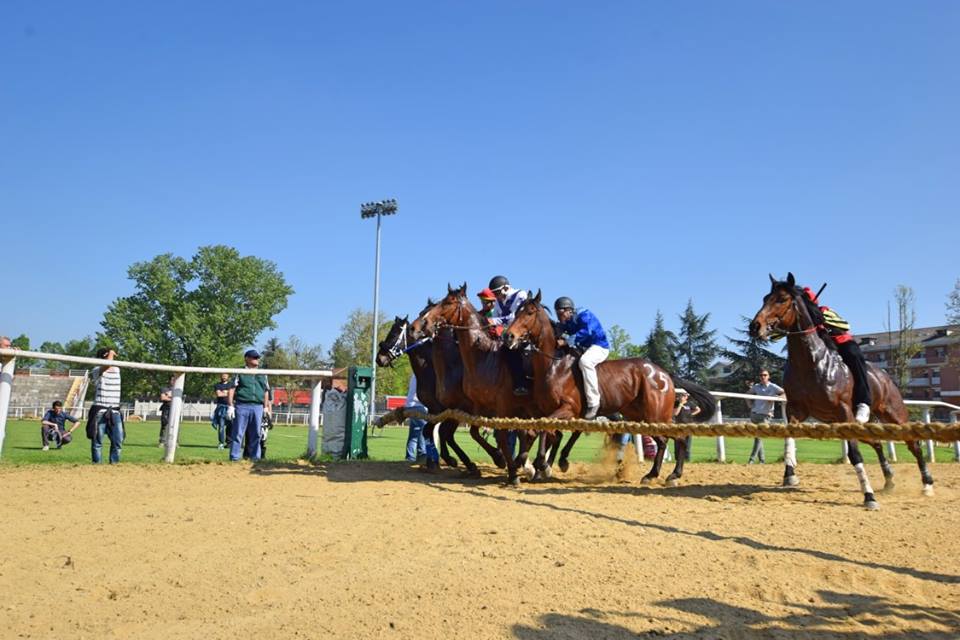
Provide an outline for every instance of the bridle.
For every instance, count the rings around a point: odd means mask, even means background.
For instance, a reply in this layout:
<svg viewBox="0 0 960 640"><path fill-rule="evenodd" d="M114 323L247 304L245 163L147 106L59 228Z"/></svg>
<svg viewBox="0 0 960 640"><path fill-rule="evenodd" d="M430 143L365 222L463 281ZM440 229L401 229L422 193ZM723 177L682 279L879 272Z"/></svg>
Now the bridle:
<svg viewBox="0 0 960 640"><path fill-rule="evenodd" d="M771 323L770 330L785 336L798 335L809 335L817 331L818 326L814 324L808 328L795 331L786 330L781 328L781 323L782 316L777 316L774 323ZM802 316L797 300L796 295L791 295L791 305L797 318L797 324L799 324L799 320Z"/></svg>
<svg viewBox="0 0 960 640"><path fill-rule="evenodd" d="M528 328L523 335L518 340L518 347L525 347L547 358L558 361L564 359L565 355L552 355L545 352L538 347L529 328ZM542 333L542 328L541 333L537 337L538 341ZM537 320L539 323L539 316Z"/></svg>
<svg viewBox="0 0 960 640"><path fill-rule="evenodd" d="M410 324L406 321L402 323L402 328L398 337L392 346L386 350L391 366L394 360L407 353L431 341L431 337L425 337L410 344L407 335L407 329Z"/></svg>

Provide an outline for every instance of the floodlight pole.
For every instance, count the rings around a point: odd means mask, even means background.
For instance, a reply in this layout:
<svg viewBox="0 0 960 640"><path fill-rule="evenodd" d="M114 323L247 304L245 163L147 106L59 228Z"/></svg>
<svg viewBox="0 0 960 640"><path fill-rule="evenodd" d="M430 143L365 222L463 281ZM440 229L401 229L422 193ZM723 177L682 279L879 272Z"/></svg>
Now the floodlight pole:
<svg viewBox="0 0 960 640"><path fill-rule="evenodd" d="M371 363L370 402L368 422L374 420L375 416L376 385L377 369L376 358L378 347L379 288L380 270L381 215L390 215L396 213L397 205L396 200L385 200L374 203L361 204L361 217L364 218L376 216L377 221L376 236L375 267L374 297Z"/></svg>

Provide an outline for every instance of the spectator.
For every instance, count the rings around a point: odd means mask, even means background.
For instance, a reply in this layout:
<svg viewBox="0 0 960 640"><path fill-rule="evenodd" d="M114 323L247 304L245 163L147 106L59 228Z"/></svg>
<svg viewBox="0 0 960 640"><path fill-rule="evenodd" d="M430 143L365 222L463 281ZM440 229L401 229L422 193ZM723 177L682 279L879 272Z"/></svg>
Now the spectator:
<svg viewBox="0 0 960 640"><path fill-rule="evenodd" d="M270 414L269 387L267 376L260 374L237 374L233 387L228 392L228 419L233 421L232 436L230 443L230 461L239 461L242 455L254 461L260 460L260 431L264 413ZM246 369L254 371L259 367L260 355L256 350L250 349L244 355Z"/></svg>
<svg viewBox="0 0 960 640"><path fill-rule="evenodd" d="M230 428L232 421L228 419L227 415L229 407L229 391L234 388L234 380L230 380L230 374L224 373L220 375L220 382L214 385L216 404L214 412L211 421L218 434L218 449L223 450L228 442L228 435L231 430Z"/></svg>
<svg viewBox="0 0 960 640"><path fill-rule="evenodd" d="M410 462L417 462L421 456L426 456L426 444L423 434L423 430L426 425L426 421L421 419L409 418L409 424L408 437L406 447L406 460ZM417 382L415 374L411 374L408 385L408 392L404 407L426 413L427 409L419 400L417 396Z"/></svg>
<svg viewBox="0 0 960 640"><path fill-rule="evenodd" d="M114 464L119 462L124 435L122 415L120 411L121 383L121 376L119 367L103 365L94 369L93 374L95 393L93 403L90 409L86 429L91 442L92 463L99 464L102 460L101 452L104 433L110 438L109 463ZM97 359L115 360L116 352L109 348L100 348L96 354Z"/></svg>
<svg viewBox="0 0 960 640"><path fill-rule="evenodd" d="M62 403L60 400L53 402L51 409L46 412L41 421L41 438L43 451L49 451L49 442L54 442L57 449L61 449L63 444L68 444L72 439L72 433L79 425L79 420L75 417L64 412ZM70 420L74 425L68 430L65 429L65 421Z"/></svg>
<svg viewBox="0 0 960 640"><path fill-rule="evenodd" d="M5 336L0 336L0 348L9 349L13 348L12 343L9 337Z"/></svg>
<svg viewBox="0 0 960 640"><path fill-rule="evenodd" d="M694 422L693 418L701 412L701 408L693 403L689 402L689 394L684 388L676 388L675 392L677 400L677 405L673 413L675 423L682 424L686 424ZM692 435L685 438L686 449L685 460L690 461L691 457L692 439Z"/></svg>
<svg viewBox="0 0 960 640"><path fill-rule="evenodd" d="M173 394L173 388L176 378L175 376L170 378L169 386L161 389L160 396L160 405L159 409L161 426L160 430L158 447L164 448L166 440Z"/></svg>
<svg viewBox="0 0 960 640"><path fill-rule="evenodd" d="M784 390L779 386L771 382L769 371L761 370L759 382L754 384L748 383L750 394L755 395L774 397L784 397ZM770 400L755 399L752 405L750 419L753 424L768 424L773 416L775 403ZM764 445L760 437L754 439L753 447L748 460L748 464L753 464L756 460L761 464L765 463Z"/></svg>

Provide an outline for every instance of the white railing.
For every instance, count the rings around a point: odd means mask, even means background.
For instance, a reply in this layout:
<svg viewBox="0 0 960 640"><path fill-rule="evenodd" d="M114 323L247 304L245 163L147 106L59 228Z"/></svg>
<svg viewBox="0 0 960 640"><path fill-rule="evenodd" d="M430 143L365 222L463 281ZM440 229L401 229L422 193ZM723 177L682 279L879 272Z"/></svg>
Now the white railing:
<svg viewBox="0 0 960 640"><path fill-rule="evenodd" d="M761 396L732 392L718 392L713 391L709 392L717 399L717 409L714 418L714 422L723 425L722 398L737 398L747 400L762 400L780 403L780 421L786 422L785 408L787 400L785 396ZM923 407L923 420L926 424L931 422L931 407L944 407L950 410L950 423L956 423L960 414L960 406L940 401L904 400L905 405ZM718 461L722 462L726 461L724 436L717 436L716 443ZM935 447L932 439L925 442L929 462L935 462ZM894 442L887 442L888 456L892 462L896 462L896 451ZM953 443L954 461L960 462L960 442ZM841 441L841 457L846 460L847 452L846 441Z"/></svg>
<svg viewBox="0 0 960 640"><path fill-rule="evenodd" d="M2 365L0 372L0 455L4 441L16 360L20 357L82 364L96 367L103 366L167 372L175 374L164 460L169 463L174 462L183 406L183 390L186 373L217 374L221 373L236 374L250 373L249 369L238 368L192 367L121 361L8 349L0 349L0 361ZM316 379L312 387L309 417L308 446L308 455L315 455L320 425L320 406L322 394L321 381L325 378L333 378L332 370L293 370L257 369L258 374Z"/></svg>

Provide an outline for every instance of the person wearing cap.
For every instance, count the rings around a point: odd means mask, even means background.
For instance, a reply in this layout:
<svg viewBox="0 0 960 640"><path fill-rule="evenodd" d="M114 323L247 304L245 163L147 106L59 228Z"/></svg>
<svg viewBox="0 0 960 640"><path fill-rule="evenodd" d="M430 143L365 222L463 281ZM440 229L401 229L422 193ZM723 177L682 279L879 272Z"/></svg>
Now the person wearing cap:
<svg viewBox="0 0 960 640"><path fill-rule="evenodd" d="M571 336L573 346L583 353L579 359L579 366L583 375L586 410L584 418L590 420L596 418L601 399L596 366L605 360L609 354L609 344L603 327L594 314L587 309L576 310L573 300L565 296L556 299L554 306L559 323L560 333ZM561 337L557 339L559 348L568 344L568 340Z"/></svg>
<svg viewBox="0 0 960 640"><path fill-rule="evenodd" d="M495 296L496 300L492 309L493 313L488 319L489 324L500 327L500 332L513 321L517 310L528 297L528 292L513 288L505 276L497 275L490 280L488 288ZM506 358L510 370L515 395L529 395L526 380L523 362L523 351L510 349L506 351Z"/></svg>
<svg viewBox="0 0 960 640"><path fill-rule="evenodd" d="M503 332L504 328L502 324L494 324L490 323L490 319L495 315L494 307L497 301L496 296L489 287L484 289L477 294L481 304L480 314L487 319L489 325L488 330L492 338L499 338Z"/></svg>
<svg viewBox="0 0 960 640"><path fill-rule="evenodd" d="M675 393L677 401L677 405L673 413L675 423L682 424L686 424L694 422L693 418L701 412L701 408L694 403L689 402L689 394L684 388L675 388ZM686 438L686 460L690 461L692 442L692 436L687 435Z"/></svg>
<svg viewBox="0 0 960 640"><path fill-rule="evenodd" d="M227 418L233 422L229 459L237 462L242 457L247 457L256 462L261 457L260 444L260 431L264 413L270 414L269 385L266 374L237 374L232 388L228 392L227 405ZM244 355L246 369L255 370L259 367L260 355L256 350L250 349Z"/></svg>

